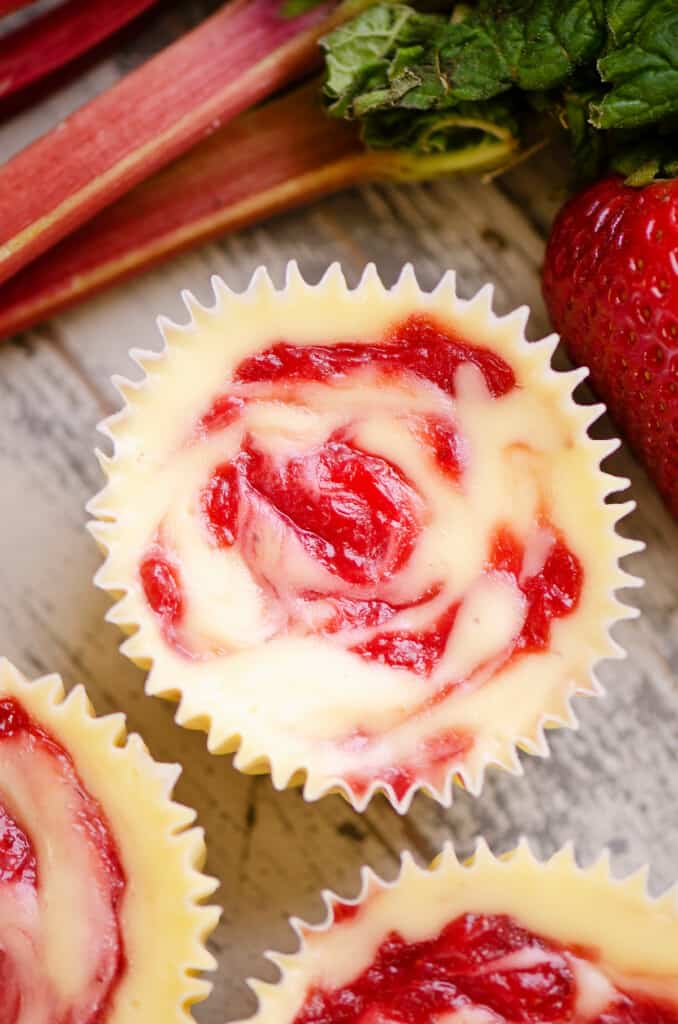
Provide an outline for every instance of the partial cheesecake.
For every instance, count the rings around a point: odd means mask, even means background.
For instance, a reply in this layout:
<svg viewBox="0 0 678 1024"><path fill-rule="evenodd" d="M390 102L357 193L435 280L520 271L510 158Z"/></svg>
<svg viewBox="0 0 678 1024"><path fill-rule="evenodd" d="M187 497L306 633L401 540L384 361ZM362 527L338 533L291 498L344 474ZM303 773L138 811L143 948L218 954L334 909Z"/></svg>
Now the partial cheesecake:
<svg viewBox="0 0 678 1024"><path fill-rule="evenodd" d="M199 871L205 856L202 831L189 827L194 813L169 798L178 770L154 762L137 735L126 737L122 715L94 718L83 688L77 688L64 700L60 678L54 675L30 683L5 660L0 658L0 1022L8 1024L136 1024L140 1021L189 1024L189 1006L210 991L198 972L215 966L203 943L219 917L216 908L201 905L216 885Z"/></svg>
<svg viewBox="0 0 678 1024"><path fill-rule="evenodd" d="M109 483L90 505L97 520L91 528L107 556L96 582L120 599L109 615L132 635L122 649L149 670L148 692L180 699L179 722L208 730L211 751L238 751L235 764L246 771L270 770L277 787L304 779L308 799L338 788L359 808L380 788L403 810L419 786L448 802L454 777L477 792L489 762L517 770L516 746L544 753L543 727L571 723L570 696L595 690L594 666L601 657L618 654L609 626L632 612L614 597L615 588L633 582L617 561L636 546L616 535L615 523L630 507L606 504L606 495L627 485L599 468L615 443L590 440L587 429L602 407L579 407L571 397L581 373L556 373L549 366L556 339L529 344L524 337L526 310L496 318L487 288L468 303L457 298L450 274L431 294L422 291L409 271L388 291L370 270L356 289L348 289L338 267L310 287L291 265L285 289L278 292L261 272L244 294L234 294L217 280L215 305L207 310L188 298L192 318L185 327L162 322L166 348L160 354L134 353L147 374L139 384L119 382L126 406L103 425L113 442L113 456L101 458Z"/></svg>
<svg viewBox="0 0 678 1024"><path fill-rule="evenodd" d="M607 859L582 872L575 864L569 847L544 864L534 859L526 844L498 861L482 843L470 865L461 866L449 847L430 871L420 869L406 855L398 881L388 885L366 872L362 896L353 904L328 897L328 921L316 928L294 922L302 947L296 956L268 955L282 972L278 984L251 983L261 1005L249 1024L678 1024L678 899L675 890L655 902L646 897L644 873L622 882L609 878Z"/></svg>

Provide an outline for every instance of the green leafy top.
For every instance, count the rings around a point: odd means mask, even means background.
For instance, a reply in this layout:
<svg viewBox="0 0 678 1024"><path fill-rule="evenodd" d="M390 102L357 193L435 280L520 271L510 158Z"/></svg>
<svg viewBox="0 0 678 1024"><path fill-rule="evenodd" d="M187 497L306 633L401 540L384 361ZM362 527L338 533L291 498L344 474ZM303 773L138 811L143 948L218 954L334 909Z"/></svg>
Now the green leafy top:
<svg viewBox="0 0 678 1024"><path fill-rule="evenodd" d="M600 101L592 106L591 121L595 127L603 129L636 127L651 124L678 111L678 0L608 0L610 39L610 46L598 62L598 70L603 81L611 86Z"/></svg>
<svg viewBox="0 0 678 1024"><path fill-rule="evenodd" d="M444 13L430 14L406 3L375 3L323 39L326 63L325 98L331 115L360 120L367 145L380 148L403 147L422 154L477 145L511 134L518 144L536 109L550 112L569 128L579 173L590 177L610 163L639 181L655 174L670 174L678 164L678 140L674 115L678 115L678 0L479 0L476 4L446 3Z"/></svg>
<svg viewBox="0 0 678 1024"><path fill-rule="evenodd" d="M315 7L320 5L323 0L284 0L282 7L283 15L287 17L296 17Z"/></svg>
<svg viewBox="0 0 678 1024"><path fill-rule="evenodd" d="M599 0L577 0L568 4L554 4L553 0L515 0L498 4L483 0L475 9L457 8L454 18L422 14L402 3L377 4L324 39L327 68L326 93L335 112L359 116L367 110L399 104L414 109L451 106L458 102L487 100L516 86L522 90L548 90L562 85L579 66L596 59L605 41L604 17Z"/></svg>

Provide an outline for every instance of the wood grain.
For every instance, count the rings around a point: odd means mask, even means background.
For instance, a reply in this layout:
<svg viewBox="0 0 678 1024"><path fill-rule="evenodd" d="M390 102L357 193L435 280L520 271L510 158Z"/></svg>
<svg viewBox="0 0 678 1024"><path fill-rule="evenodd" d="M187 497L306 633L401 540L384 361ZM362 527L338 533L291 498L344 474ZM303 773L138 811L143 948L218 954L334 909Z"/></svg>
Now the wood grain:
<svg viewBox="0 0 678 1024"><path fill-rule="evenodd" d="M307 806L297 792L275 793L267 778L251 779L233 771L228 760L208 757L202 736L174 727L170 707L142 696L143 675L117 653L118 633L102 621L107 601L90 583L99 556L84 529L86 500L101 484L92 450L97 441L95 425L115 404L110 373L135 374L127 353L130 346L158 347L155 313L186 318L177 293L185 287L207 300L210 273L220 273L232 286L243 287L256 266L265 262L278 282L288 258L296 257L308 278L315 281L331 261L340 259L353 282L367 261L375 261L385 281L393 282L403 261L412 261L423 285L432 286L447 267L457 268L460 291L467 296L487 280L494 280L499 311L524 303L532 305L531 337L548 331L538 280L545 231L566 183L559 165L547 154L489 186L465 179L413 187L371 187L341 195L187 255L21 337L0 349L0 575L0 649L28 673L59 670L69 685L85 681L99 711L122 708L159 758L180 761L184 768L178 795L197 809L210 843L209 869L222 879L223 920L211 944L220 964L213 999L195 1011L198 1022L213 1024L247 1015L255 1005L243 982L248 975L273 976L260 954L268 947L293 948L287 915L319 919L321 888L329 886L348 896L356 892L363 862L392 877L401 851L409 847L423 863L450 837L464 855L482 833L496 850L508 849L523 832L544 855L572 837L584 862L607 844L620 871L651 860L653 889L664 887L678 876L678 776L675 753L678 739L678 531L640 470L624 449L610 460L615 470L630 477L638 508L623 530L647 543L647 551L630 559L628 567L648 579L644 591L630 595L642 607L643 618L620 627L615 635L630 650L628 661L605 665L600 674L609 691L605 701L579 701L580 731L553 734L549 761L525 758L522 777L492 772L480 800L461 793L448 811L419 796L407 818L399 818L380 798L360 817L338 797ZM115 76L119 68L111 62L92 71L86 82L0 132L0 154L47 124L50 119ZM177 5L169 5L161 31L171 34L186 22ZM139 55L125 53L125 68Z"/></svg>

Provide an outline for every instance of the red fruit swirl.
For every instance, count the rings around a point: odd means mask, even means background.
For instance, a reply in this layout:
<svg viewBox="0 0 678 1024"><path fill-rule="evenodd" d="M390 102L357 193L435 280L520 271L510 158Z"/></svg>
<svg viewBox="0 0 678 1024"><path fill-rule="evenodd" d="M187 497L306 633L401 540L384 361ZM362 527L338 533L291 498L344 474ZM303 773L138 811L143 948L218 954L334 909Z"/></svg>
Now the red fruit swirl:
<svg viewBox="0 0 678 1024"><path fill-rule="evenodd" d="M105 1024L116 989L124 973L126 961L120 919L120 908L126 882L115 843L101 807L85 790L68 752L42 728L34 722L15 698L0 698L0 905L5 913L0 916L0 1024L15 1024L22 1006L32 1006L33 988L39 989L38 1014L50 999L51 979L37 976L34 969L44 964L39 945L40 933L29 932L31 960L25 961L26 941L17 943L13 931L16 927L12 907L31 908L30 921L39 927L40 906L38 899L41 884L40 869L31 837L2 804L2 763L17 760L30 777L32 757L46 755L60 787L66 793L80 841L90 847L97 866L96 877L81 880L83 885L97 887L97 898L106 903L111 929L104 935L97 936L97 944L92 947L87 992L77 993L76 1005L64 1008L62 1000L53 995L55 1012L67 1014L53 1019L59 1024ZM68 944L68 934L63 934L62 941ZM3 936L4 926L10 932ZM31 992L24 987L30 983Z"/></svg>
<svg viewBox="0 0 678 1024"><path fill-rule="evenodd" d="M232 546L238 537L239 519L257 513L257 503L264 501L280 520L292 527L301 545L310 556L347 584L375 585L395 574L409 558L419 531L415 494L401 472L382 458L374 456L339 438L330 437L325 444L304 455L279 463L247 441L234 461L217 467L203 496L203 512L218 546Z"/></svg>
<svg viewBox="0 0 678 1024"><path fill-rule="evenodd" d="M299 346L285 342L278 343L266 350L243 361L237 370L234 379L238 382L271 382L288 383L294 381L336 382L365 368L378 368L386 378L410 374L439 388L450 396L455 394L455 374L462 364L472 364L480 370L491 395L496 398L509 393L515 386L515 376L510 366L500 357L488 349L472 345L423 316L413 316L392 330L380 344L356 342L327 346L322 344Z"/></svg>
<svg viewBox="0 0 678 1024"><path fill-rule="evenodd" d="M339 989L311 988L293 1024L433 1024L453 1013L474 1008L485 1011L484 1019L501 1024L678 1024L678 1007L617 990L606 1009L596 1016L583 1016L578 1010L578 988L575 964L583 951L572 952L522 927L508 916L468 913L450 921L434 939L409 943L395 930L382 942L370 964L349 984Z"/></svg>
<svg viewBox="0 0 678 1024"><path fill-rule="evenodd" d="M214 565L225 554L237 553L261 597L264 641L280 635L318 636L369 663L386 666L430 683L411 715L423 714L432 702L497 671L512 659L547 647L553 622L576 609L583 585L583 568L544 510L532 530L548 537L542 562L529 557L530 536L517 537L499 520L468 591L444 576L432 558L408 577L434 514L440 519L441 494L449 495L450 506L463 504L474 451L458 420L455 402L462 370L490 405L511 397L518 384L512 367L493 351L469 343L425 316L412 316L374 342L298 345L282 340L243 360L212 404L196 418L184 446L190 454L203 443L216 453L220 437L228 454L214 460L196 495L183 495L199 525L194 542L214 552ZM171 512L158 526L139 564L140 585L167 644L183 658L206 660L231 654L221 637L197 638L190 597L200 585L174 541ZM490 577L501 579L525 613L521 629L489 663L481 661L469 675L439 679L437 672L454 643L455 626L474 585ZM474 740L465 729L430 737L407 764L385 766L376 776L402 794L422 771L442 775L445 760L465 758ZM391 425L404 436L404 445L424 467L421 472L391 443L389 458L377 447L387 445ZM311 440L271 429L278 420L312 425ZM357 722L357 733L337 743L374 742ZM383 411L375 399L383 394L389 395ZM357 791L371 780L354 778ZM374 417L383 433L368 430Z"/></svg>

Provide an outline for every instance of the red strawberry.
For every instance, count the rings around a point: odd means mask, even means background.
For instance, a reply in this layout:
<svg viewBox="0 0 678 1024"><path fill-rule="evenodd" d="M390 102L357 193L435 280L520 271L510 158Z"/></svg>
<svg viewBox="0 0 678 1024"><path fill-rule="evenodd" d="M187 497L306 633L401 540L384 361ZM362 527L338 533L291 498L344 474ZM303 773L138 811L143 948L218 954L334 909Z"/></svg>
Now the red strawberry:
<svg viewBox="0 0 678 1024"><path fill-rule="evenodd" d="M654 183L640 190L625 185L620 177L610 177L594 184L570 200L556 218L548 244L543 277L544 295L555 329L560 333L574 362L589 366L593 385L650 473L674 514L678 517L678 180Z"/></svg>

